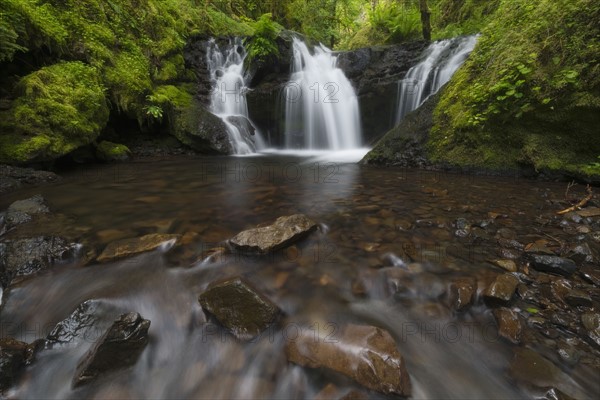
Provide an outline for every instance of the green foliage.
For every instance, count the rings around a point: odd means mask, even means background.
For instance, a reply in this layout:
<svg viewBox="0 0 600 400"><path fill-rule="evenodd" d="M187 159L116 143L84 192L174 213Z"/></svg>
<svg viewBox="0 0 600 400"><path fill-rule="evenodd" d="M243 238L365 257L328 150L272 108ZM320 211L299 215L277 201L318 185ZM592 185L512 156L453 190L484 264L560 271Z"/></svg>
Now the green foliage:
<svg viewBox="0 0 600 400"><path fill-rule="evenodd" d="M600 145L597 139L597 127L600 122L600 27L597 23L600 17L600 3L591 0L501 0L498 9L482 32L477 46L463 67L455 75L446 89L436 110L435 125L431 135L431 150L434 157L460 164L487 164L491 163L516 165L520 163L532 165L538 168L577 170L591 162L600 152Z"/></svg>
<svg viewBox="0 0 600 400"><path fill-rule="evenodd" d="M386 38L386 43L396 43L420 37L421 31L421 27L420 12L415 3L399 2L392 0L382 0L368 13L369 22L371 27L384 33Z"/></svg>
<svg viewBox="0 0 600 400"><path fill-rule="evenodd" d="M49 160L65 154L85 144L91 143L100 133L107 121L109 113L104 94L105 89L100 82L97 70L80 62L63 62L39 70L23 78L17 86L17 91L20 95L9 110L3 111L0 120L0 159L4 162L22 162L32 160Z"/></svg>
<svg viewBox="0 0 600 400"><path fill-rule="evenodd" d="M434 39L450 38L462 35L469 35L479 33L490 21L492 16L498 7L500 0L489 0L485 1L477 0L440 0L429 5L432 10L432 19Z"/></svg>
<svg viewBox="0 0 600 400"><path fill-rule="evenodd" d="M283 28L278 24L272 21L272 15L268 13L263 15L253 24L254 32L253 36L245 42L248 54L247 53L246 63L265 63L274 57L279 56L279 51L277 45L276 40L280 32Z"/></svg>

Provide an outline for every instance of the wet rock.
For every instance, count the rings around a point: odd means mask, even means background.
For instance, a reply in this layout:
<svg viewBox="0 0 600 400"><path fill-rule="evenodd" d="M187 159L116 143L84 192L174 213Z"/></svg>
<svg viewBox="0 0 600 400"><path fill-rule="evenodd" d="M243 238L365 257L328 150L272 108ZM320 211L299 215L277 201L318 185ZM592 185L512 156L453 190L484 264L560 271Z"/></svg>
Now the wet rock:
<svg viewBox="0 0 600 400"><path fill-rule="evenodd" d="M572 260L579 264L586 262L594 262L594 257L592 251L587 243L582 243L570 247L570 248L567 254L567 257Z"/></svg>
<svg viewBox="0 0 600 400"><path fill-rule="evenodd" d="M510 239L498 238L497 241L499 245L505 248L515 249L516 250L523 250L524 248L523 244L513 239Z"/></svg>
<svg viewBox="0 0 600 400"><path fill-rule="evenodd" d="M448 298L450 306L455 310L461 311L468 307L472 304L474 296L476 289L476 283L474 279L468 278L462 278L458 279L451 283L448 293Z"/></svg>
<svg viewBox="0 0 600 400"><path fill-rule="evenodd" d="M600 287L600 270L590 266L584 266L580 268L579 272L582 277L582 278L598 287Z"/></svg>
<svg viewBox="0 0 600 400"><path fill-rule="evenodd" d="M560 341L557 346L557 352L561 359L565 362L571 366L575 365L581 357L581 353L574 347L563 341Z"/></svg>
<svg viewBox="0 0 600 400"><path fill-rule="evenodd" d="M32 275L40 271L49 269L57 262L71 257L77 252L79 245L74 243L70 243L62 237L48 236L38 236L32 238L9 240L0 243L0 282L5 289L18 278Z"/></svg>
<svg viewBox="0 0 600 400"><path fill-rule="evenodd" d="M517 278L510 274L503 274L496 277L496 278L486 289L483 294L485 300L489 305L505 304L510 301L516 289L519 282Z"/></svg>
<svg viewBox="0 0 600 400"><path fill-rule="evenodd" d="M58 323L48 335L45 341L46 348L53 348L57 346L71 345L75 345L84 341L96 341L101 335L114 321L121 313L118 308L105 301L97 300L88 300L79 305L70 316Z"/></svg>
<svg viewBox="0 0 600 400"><path fill-rule="evenodd" d="M30 168L22 168L6 165L0 165L0 193L4 193L15 190L26 185L35 185L57 181L61 178L52 172L35 170Z"/></svg>
<svg viewBox="0 0 600 400"><path fill-rule="evenodd" d="M495 259L497 260L492 260L491 263L509 272L515 272L517 271L517 267L516 263L512 260L508 259Z"/></svg>
<svg viewBox="0 0 600 400"><path fill-rule="evenodd" d="M568 259L555 256L533 254L529 255L530 261L530 265L535 269L539 271L552 273L568 277L576 271L577 267L574 261Z"/></svg>
<svg viewBox="0 0 600 400"><path fill-rule="evenodd" d="M585 291L577 289L573 289L566 293L564 297L565 302L570 305L575 307L577 306L590 307L594 306L591 297Z"/></svg>
<svg viewBox="0 0 600 400"><path fill-rule="evenodd" d="M280 313L279 308L242 277L236 277L211 283L206 291L199 296L199 301L204 310L213 315L221 324L227 328L238 338L242 340L249 340L257 336L276 320Z"/></svg>
<svg viewBox="0 0 600 400"><path fill-rule="evenodd" d="M499 256L505 259L512 259L512 260L520 258L521 254L518 250L511 249L505 248L500 248L498 251Z"/></svg>
<svg viewBox="0 0 600 400"><path fill-rule="evenodd" d="M600 314L596 313L584 313L581 317L582 324L586 330L589 338L600 350Z"/></svg>
<svg viewBox="0 0 600 400"><path fill-rule="evenodd" d="M150 234L137 238L123 239L110 243L98 257L97 262L106 262L118 259L132 256L138 254L156 249L164 243L173 240L178 241L181 235L167 234Z"/></svg>
<svg viewBox="0 0 600 400"><path fill-rule="evenodd" d="M522 323L518 314L510 309L502 307L494 310L493 314L497 322L499 334L506 339L516 344L520 343L523 329Z"/></svg>
<svg viewBox="0 0 600 400"><path fill-rule="evenodd" d="M304 366L312 368L323 368L338 372L354 380L367 388L386 394L395 394L405 396L411 396L411 385L409 376L402 356L399 352L393 339L387 331L373 326L348 325L331 339L323 338L317 338L307 330L302 330L299 336L294 340L289 341L286 346L286 352L289 361Z"/></svg>
<svg viewBox="0 0 600 400"><path fill-rule="evenodd" d="M82 359L78 364L73 381L73 387L77 387L94 380L105 373L123 369L134 365L148 343L148 332L150 325L150 321L143 319L138 313L132 312L126 314L122 314Z"/></svg>
<svg viewBox="0 0 600 400"><path fill-rule="evenodd" d="M26 343L15 340L11 338L0 338L0 395L17 383L26 366L28 347Z"/></svg>
<svg viewBox="0 0 600 400"><path fill-rule="evenodd" d="M265 254L279 249L299 240L318 228L316 223L304 215L300 214L295 215L280 217L271 225L263 227L254 228L241 232L229 240L230 244L239 251Z"/></svg>

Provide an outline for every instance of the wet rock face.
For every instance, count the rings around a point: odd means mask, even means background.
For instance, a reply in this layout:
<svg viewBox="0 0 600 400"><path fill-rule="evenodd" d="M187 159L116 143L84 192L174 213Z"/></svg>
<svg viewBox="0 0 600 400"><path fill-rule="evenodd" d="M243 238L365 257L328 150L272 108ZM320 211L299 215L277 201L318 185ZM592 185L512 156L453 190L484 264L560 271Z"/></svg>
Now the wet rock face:
<svg viewBox="0 0 600 400"><path fill-rule="evenodd" d="M384 330L373 326L347 325L340 333L329 339L318 337L304 330L295 340L290 340L286 346L286 352L289 361L299 365L314 368L325 368L342 374L354 380L358 383L370 389L386 394L395 394L403 396L411 396L411 383L403 358L390 334Z"/></svg>
<svg viewBox="0 0 600 400"><path fill-rule="evenodd" d="M79 246L74 243L70 243L62 237L48 236L38 236L32 238L9 240L0 243L0 282L5 289L17 278L28 276L50 268L58 261L63 260L75 254Z"/></svg>
<svg viewBox="0 0 600 400"><path fill-rule="evenodd" d="M70 316L57 324L46 338L46 347L51 348L56 346L75 345L83 341L96 341L101 335L119 315L117 308L105 302L98 300L88 300L77 307Z"/></svg>
<svg viewBox="0 0 600 400"><path fill-rule="evenodd" d="M535 269L542 272L548 272L569 277L577 270L577 266L574 261L568 259L555 256L534 254L529 256L530 258L530 265Z"/></svg>
<svg viewBox="0 0 600 400"><path fill-rule="evenodd" d="M199 296L199 301L204 310L213 315L220 323L231 331L238 339L249 340L257 336L276 320L280 313L279 308L244 279L239 276L222 281L218 281L211 284L206 291Z"/></svg>
<svg viewBox="0 0 600 400"><path fill-rule="evenodd" d="M2 338L0 341L0 394L1 394L15 384L16 384L22 373L26 365L28 348L28 344L9 338Z"/></svg>
<svg viewBox="0 0 600 400"><path fill-rule="evenodd" d="M316 223L304 215L300 214L288 216L278 218L272 225L251 229L241 232L228 241L237 251L265 254L279 249L299 240L315 230L318 227Z"/></svg>
<svg viewBox="0 0 600 400"><path fill-rule="evenodd" d="M31 221L35 215L49 213L49 209L43 197L39 195L36 195L32 197L24 200L16 201L9 206L6 212L4 221L6 230L18 225Z"/></svg>
<svg viewBox="0 0 600 400"><path fill-rule="evenodd" d="M510 274L504 274L498 276L486 289L483 294L485 300L488 304L492 305L505 304L509 302L514 294L519 282L517 278Z"/></svg>
<svg viewBox="0 0 600 400"><path fill-rule="evenodd" d="M569 377L550 361L538 353L530 349L523 348L519 348L515 350L514 356L511 362L509 370L510 375L517 381L531 385L535 387L556 387L562 390L565 382L569 382Z"/></svg>
<svg viewBox="0 0 600 400"><path fill-rule="evenodd" d="M137 238L133 238L120 240L110 243L98 257L97 262L106 262L139 254L145 252L153 250L157 248L164 243L171 240L178 240L181 235L167 234L150 234Z"/></svg>
<svg viewBox="0 0 600 400"><path fill-rule="evenodd" d="M148 332L150 325L150 321L143 319L138 313L132 312L120 316L112 325L108 330L88 352L82 359L78 365L76 371L73 381L73 387L80 386L94 380L105 373L130 367L134 365L148 343Z"/></svg>

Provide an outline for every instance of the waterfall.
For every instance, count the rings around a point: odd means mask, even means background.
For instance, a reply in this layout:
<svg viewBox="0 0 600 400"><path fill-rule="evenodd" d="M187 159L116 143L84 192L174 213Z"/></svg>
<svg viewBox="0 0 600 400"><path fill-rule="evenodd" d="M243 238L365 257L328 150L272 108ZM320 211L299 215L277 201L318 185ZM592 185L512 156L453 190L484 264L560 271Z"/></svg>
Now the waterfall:
<svg viewBox="0 0 600 400"><path fill-rule="evenodd" d="M346 150L359 148L361 144L361 132L358 101L354 89L342 70L336 67L337 57L328 49L322 45L314 48L314 54L311 54L306 44L295 37L293 43L293 57L291 78L284 90L285 128L286 149L311 149Z"/></svg>
<svg viewBox="0 0 600 400"><path fill-rule="evenodd" d="M243 71L244 60L247 54L240 38L230 39L229 45L222 51L214 39L209 39L207 51L207 63L212 86L210 110L222 119L228 130L230 141L235 154L249 154L255 151L254 139L260 143L260 138L256 129L249 118L245 93L247 89L246 81Z"/></svg>
<svg viewBox="0 0 600 400"><path fill-rule="evenodd" d="M477 41L477 36L468 36L438 41L430 45L426 51L424 60L409 70L405 78L398 83L398 103L395 124L399 123L407 114L416 109L430 96L438 91L452 76L464 62L474 47Z"/></svg>

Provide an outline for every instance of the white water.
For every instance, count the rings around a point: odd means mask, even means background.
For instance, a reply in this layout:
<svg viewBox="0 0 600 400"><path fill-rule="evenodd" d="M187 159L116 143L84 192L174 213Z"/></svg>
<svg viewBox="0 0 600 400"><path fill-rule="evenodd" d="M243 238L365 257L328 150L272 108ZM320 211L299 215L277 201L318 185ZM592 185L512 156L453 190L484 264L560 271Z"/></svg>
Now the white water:
<svg viewBox="0 0 600 400"><path fill-rule="evenodd" d="M235 154L249 154L254 153L256 146L262 143L259 133L249 119L248 109L245 94L247 87L243 69L244 60L247 54L240 38L232 39L226 49L221 50L213 38L209 42L207 52L207 62L213 89L211 95L211 111L222 119L228 130L230 142ZM244 117L248 123L240 124L233 124L231 120L243 121Z"/></svg>
<svg viewBox="0 0 600 400"><path fill-rule="evenodd" d="M297 149L346 150L360 148L362 136L361 132L358 101L354 89L342 70L336 67L337 57L333 55L331 51L322 45L315 47L314 54L311 54L306 44L295 38L293 42L293 58L291 78L285 89L284 96L286 149Z"/></svg>
<svg viewBox="0 0 600 400"><path fill-rule="evenodd" d="M430 96L435 93L445 84L449 81L452 76L464 62L474 47L477 41L477 36L468 36L438 41L430 45L426 52L426 58L420 63L410 69L404 79L398 82L398 103L395 124L399 123L407 114L416 109Z"/></svg>

